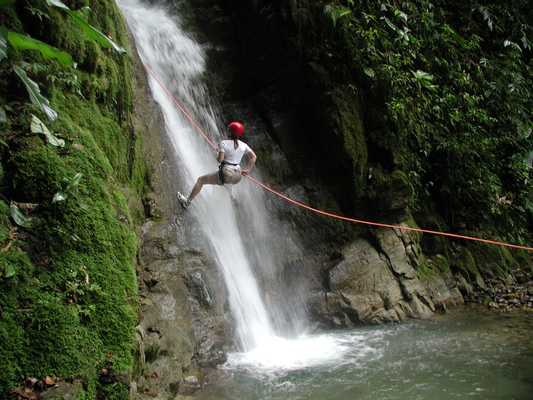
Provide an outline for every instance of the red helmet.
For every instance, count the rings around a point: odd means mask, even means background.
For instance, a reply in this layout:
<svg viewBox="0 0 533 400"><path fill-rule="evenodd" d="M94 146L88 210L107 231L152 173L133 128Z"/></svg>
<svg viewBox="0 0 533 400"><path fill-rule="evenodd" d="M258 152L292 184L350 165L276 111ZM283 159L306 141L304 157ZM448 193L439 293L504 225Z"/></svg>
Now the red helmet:
<svg viewBox="0 0 533 400"><path fill-rule="evenodd" d="M234 136L238 137L242 137L245 129L243 124L241 122L233 121L228 126L229 129Z"/></svg>

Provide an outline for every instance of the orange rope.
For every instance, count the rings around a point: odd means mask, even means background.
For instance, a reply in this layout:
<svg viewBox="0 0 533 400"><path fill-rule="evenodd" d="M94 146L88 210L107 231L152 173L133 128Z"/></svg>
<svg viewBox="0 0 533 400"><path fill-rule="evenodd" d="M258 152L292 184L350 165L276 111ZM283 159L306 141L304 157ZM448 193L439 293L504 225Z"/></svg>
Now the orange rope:
<svg viewBox="0 0 533 400"><path fill-rule="evenodd" d="M349 222L384 228L398 229L402 231L408 231L417 232L478 242L505 247L529 251L533 251L533 247L480 238L476 237L445 232L406 226L381 223L352 218L315 208L302 202L293 199L273 189L250 175L246 175L247 178L266 191L275 195L289 203L323 216ZM196 130L209 144L215 151L217 147L213 141L196 122L184 105L177 100L175 96L171 93L148 65L145 65L146 69L161 87L176 106L185 116Z"/></svg>

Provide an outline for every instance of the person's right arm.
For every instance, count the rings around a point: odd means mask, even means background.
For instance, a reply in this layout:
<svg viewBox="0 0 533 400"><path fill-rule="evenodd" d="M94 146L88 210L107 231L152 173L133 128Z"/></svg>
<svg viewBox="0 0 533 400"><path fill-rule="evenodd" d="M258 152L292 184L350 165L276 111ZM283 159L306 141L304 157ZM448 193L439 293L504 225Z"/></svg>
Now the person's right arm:
<svg viewBox="0 0 533 400"><path fill-rule="evenodd" d="M220 142L217 154L217 160L219 163L223 161L224 160L225 152L222 142Z"/></svg>

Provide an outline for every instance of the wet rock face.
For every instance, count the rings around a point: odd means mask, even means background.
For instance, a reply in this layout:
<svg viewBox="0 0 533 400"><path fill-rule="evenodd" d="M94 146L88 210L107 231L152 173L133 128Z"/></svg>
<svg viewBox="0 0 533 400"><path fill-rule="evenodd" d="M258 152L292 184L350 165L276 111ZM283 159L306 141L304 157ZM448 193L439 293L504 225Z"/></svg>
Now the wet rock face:
<svg viewBox="0 0 533 400"><path fill-rule="evenodd" d="M186 250L180 257L183 264L183 277L188 290L188 303L191 311L193 332L196 342L195 362L201 367L214 367L226 361L226 350L231 343L231 329L229 325L230 316L226 315L225 306L225 290L223 279L216 265L201 253L193 250Z"/></svg>
<svg viewBox="0 0 533 400"><path fill-rule="evenodd" d="M131 386L131 399L175 398L180 395L189 395L201 387L203 378L202 367L212 367L225 361L224 349L230 335L226 333L227 317L225 313L226 293L216 267L200 252L190 249L185 242L185 221L176 200L177 168L169 151L171 147L166 136L163 119L149 92L144 71L139 60L135 58L137 82L135 104L137 129L145 131L144 148L147 163L152 166L150 178L152 192L146 195L144 200L146 221L141 230L141 247L138 256L138 277L141 302L139 324L136 329L137 347L137 371Z"/></svg>
<svg viewBox="0 0 533 400"><path fill-rule="evenodd" d="M326 326L352 326L359 323L376 323L398 321L408 318L427 318L437 310L444 310L447 304L461 304L463 300L454 279L446 280L444 276L436 275L429 278L420 279L416 269L420 256L413 249L416 245L408 235L392 230L383 230L376 233L374 243L361 238L347 245L342 252L342 260L329 270L328 275L330 290L311 300L311 308L314 315Z"/></svg>

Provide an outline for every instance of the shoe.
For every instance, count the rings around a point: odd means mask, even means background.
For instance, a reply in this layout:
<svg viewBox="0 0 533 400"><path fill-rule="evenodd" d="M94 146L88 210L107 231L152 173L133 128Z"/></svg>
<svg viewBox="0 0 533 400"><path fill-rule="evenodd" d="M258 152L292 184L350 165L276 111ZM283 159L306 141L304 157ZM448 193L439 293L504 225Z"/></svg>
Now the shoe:
<svg viewBox="0 0 533 400"><path fill-rule="evenodd" d="M187 209L190 204L190 203L186 197L182 194L179 192L177 192L177 198L179 203L180 203L183 208L183 209Z"/></svg>

